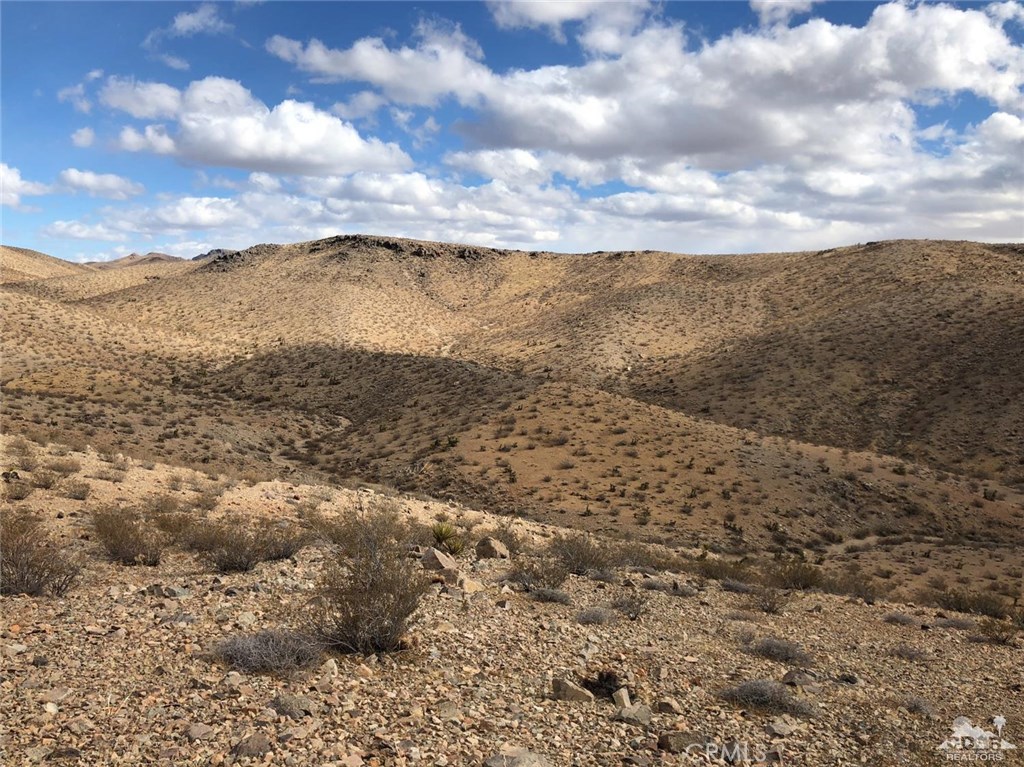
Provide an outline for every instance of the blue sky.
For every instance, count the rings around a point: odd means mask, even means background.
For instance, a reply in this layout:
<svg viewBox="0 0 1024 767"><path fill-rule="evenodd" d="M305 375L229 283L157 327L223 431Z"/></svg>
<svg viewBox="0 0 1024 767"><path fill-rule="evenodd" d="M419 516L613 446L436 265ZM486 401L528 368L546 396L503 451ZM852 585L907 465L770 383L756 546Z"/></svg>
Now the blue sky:
<svg viewBox="0 0 1024 767"><path fill-rule="evenodd" d="M151 249L190 257L211 248L311 239L339 233L370 232L536 250L661 249L684 252L732 252L818 248L893 237L935 237L997 241L1024 240L1024 7L1016 2L946 4L842 2L576 2L340 3L2 3L2 240L74 260L106 259Z"/></svg>

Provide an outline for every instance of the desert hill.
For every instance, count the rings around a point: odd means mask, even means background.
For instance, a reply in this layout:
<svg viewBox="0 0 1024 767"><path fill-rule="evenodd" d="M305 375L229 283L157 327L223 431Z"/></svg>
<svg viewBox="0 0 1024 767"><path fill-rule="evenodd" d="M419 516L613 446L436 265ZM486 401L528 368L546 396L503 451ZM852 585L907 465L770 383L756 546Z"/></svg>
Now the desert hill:
<svg viewBox="0 0 1024 767"><path fill-rule="evenodd" d="M80 274L85 267L33 250L0 245L0 283L8 283L51 278L60 276Z"/></svg>
<svg viewBox="0 0 1024 767"><path fill-rule="evenodd" d="M86 262L86 265L96 269L116 269L163 262L172 262L184 260L182 258L159 252L152 251L145 254L133 253L123 256L119 258L106 261L100 261Z"/></svg>
<svg viewBox="0 0 1024 767"><path fill-rule="evenodd" d="M817 253L700 256L647 252L573 254L509 251L354 234L292 245L261 245L196 261L163 262L14 284L4 289L12 314L4 335L5 425L16 431L49 431L55 439L167 462L270 475L292 470L320 481L380 484L585 529L731 553L809 553L841 568L855 561L882 574L890 587L912 588L956 567L968 578L1017 572L990 582L1008 594L1021 587L1013 552L1021 537L1024 390L1022 255L1019 247L918 241L878 243Z"/></svg>

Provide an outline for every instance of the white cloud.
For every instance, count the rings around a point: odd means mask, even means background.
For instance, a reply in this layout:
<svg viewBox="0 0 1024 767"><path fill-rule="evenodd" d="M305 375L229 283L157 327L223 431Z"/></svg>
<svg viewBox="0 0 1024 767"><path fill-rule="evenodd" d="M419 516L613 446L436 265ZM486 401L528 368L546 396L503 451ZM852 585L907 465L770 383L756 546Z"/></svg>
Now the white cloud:
<svg viewBox="0 0 1024 767"><path fill-rule="evenodd" d="M269 52L326 82L351 80L367 82L379 87L392 99L407 104L433 105L440 97L454 93L467 99L491 87L496 78L482 62L482 51L476 42L464 34L459 26L422 22L416 28L417 46L390 50L381 38L362 38L345 50L331 49L315 38L307 44L280 36L274 36L267 41L266 48Z"/></svg>
<svg viewBox="0 0 1024 767"><path fill-rule="evenodd" d="M120 107L138 116L176 113L176 133L171 135L160 125L147 126L144 134L129 125L121 131L119 146L125 150L175 154L186 162L267 172L318 175L342 174L362 170L394 170L408 167L412 162L397 144L383 142L375 138L364 139L352 125L305 102L286 100L271 109L236 81L215 76L194 82L182 93L168 86L154 83L130 84L116 91Z"/></svg>
<svg viewBox="0 0 1024 767"><path fill-rule="evenodd" d="M70 102L76 111L87 114L91 111L92 105L91 100L87 97L84 84L80 83L73 86L69 86L61 89L57 92L58 101L63 103Z"/></svg>
<svg viewBox="0 0 1024 767"><path fill-rule="evenodd" d="M143 186L124 177L113 174L100 174L90 171L83 171L73 168L64 169L57 178L63 186L73 191L85 191L91 196L119 200L124 200L140 194L144 191Z"/></svg>
<svg viewBox="0 0 1024 767"><path fill-rule="evenodd" d="M116 143L116 147L126 151L137 152L146 151L158 154L173 154L176 150L175 142L167 133L164 125L147 125L142 133L130 126L124 127L120 133Z"/></svg>
<svg viewBox="0 0 1024 767"><path fill-rule="evenodd" d="M127 113L137 118L148 119L172 117L177 114L181 106L181 92L172 86L155 82L139 82L132 79L113 76L109 78L99 94L100 101L107 106Z"/></svg>
<svg viewBox="0 0 1024 767"><path fill-rule="evenodd" d="M190 65L188 61L180 57L164 53L160 53L155 56L156 59L171 68L180 71L186 71L190 69Z"/></svg>
<svg viewBox="0 0 1024 767"><path fill-rule="evenodd" d="M345 119L359 119L371 116L379 109L388 103L388 99L381 95L370 91L361 91L346 101L337 103L330 109L333 113Z"/></svg>
<svg viewBox="0 0 1024 767"><path fill-rule="evenodd" d="M815 2L820 2L824 0L750 0L750 5L753 11L757 14L762 25L787 24L793 16L809 12Z"/></svg>
<svg viewBox="0 0 1024 767"><path fill-rule="evenodd" d="M56 238L107 241L113 242L127 240L127 233L117 231L104 224L91 224L79 221L57 220L43 228L42 233L46 236Z"/></svg>
<svg viewBox="0 0 1024 767"><path fill-rule="evenodd" d="M89 127L84 127L74 131L71 135L72 142L76 147L83 148L92 146L95 140L95 133L93 129Z"/></svg>
<svg viewBox="0 0 1024 767"><path fill-rule="evenodd" d="M175 36L191 36L199 33L210 34L217 34L229 32L233 29L232 25L220 18L217 7L211 3L202 4L195 12L184 12L176 15L169 29L169 33Z"/></svg>
<svg viewBox="0 0 1024 767"><path fill-rule="evenodd" d="M15 208L21 207L21 197L48 194L51 190L48 185L23 179L18 168L9 166L5 163L0 163L0 204Z"/></svg>

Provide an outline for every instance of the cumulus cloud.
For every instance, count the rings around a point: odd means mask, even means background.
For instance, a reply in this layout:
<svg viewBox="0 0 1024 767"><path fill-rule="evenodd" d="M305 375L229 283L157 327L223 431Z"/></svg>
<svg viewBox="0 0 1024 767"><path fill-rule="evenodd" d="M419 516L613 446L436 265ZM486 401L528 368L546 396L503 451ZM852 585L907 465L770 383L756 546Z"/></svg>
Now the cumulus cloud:
<svg viewBox="0 0 1024 767"><path fill-rule="evenodd" d="M271 109L237 81L218 77L209 77L192 83L182 92L164 84L117 81L109 94L105 88L105 102L139 117L172 116L176 119L176 130L173 136L161 125L147 125L143 132L127 125L120 134L118 146L129 151L149 151L161 154L174 154L188 163L240 168L256 171L317 175L349 173L361 170L392 170L408 167L412 162L397 144L363 138L352 125L305 102L286 100Z"/></svg>
<svg viewBox="0 0 1024 767"><path fill-rule="evenodd" d="M762 25L781 24L787 24L793 16L809 12L815 2L820 2L824 0L750 0L750 5L753 11L757 14Z"/></svg>
<svg viewBox="0 0 1024 767"><path fill-rule="evenodd" d="M362 81L381 88L389 98L405 104L432 105L441 97L452 94L468 99L492 87L497 78L482 62L483 53L478 43L463 33L459 26L425 21L419 24L415 32L416 46L391 50L381 38L362 38L345 50L330 49L318 39L312 39L306 44L281 36L274 36L267 41L266 48L272 54L325 82L346 81Z"/></svg>
<svg viewBox="0 0 1024 767"><path fill-rule="evenodd" d="M86 94L85 86L82 82L77 84L60 89L57 93L58 102L66 103L71 103L75 110L88 115L92 108L92 103Z"/></svg>
<svg viewBox="0 0 1024 767"><path fill-rule="evenodd" d="M67 239L105 241L112 242L123 241L128 238L127 233L115 230L105 224L92 224L80 221L68 220L57 220L43 228L42 233L47 237Z"/></svg>
<svg viewBox="0 0 1024 767"><path fill-rule="evenodd" d="M202 4L195 12L183 12L176 15L169 29L169 34L176 36L191 36L199 33L210 34L218 34L227 32L233 29L232 25L220 18L217 7L211 3Z"/></svg>
<svg viewBox="0 0 1024 767"><path fill-rule="evenodd" d="M104 105L127 113L136 118L147 119L173 117L179 112L181 105L181 94L179 90L166 84L154 82L137 82L133 78L109 77L99 94L99 99Z"/></svg>
<svg viewBox="0 0 1024 767"><path fill-rule="evenodd" d="M71 135L71 139L74 146L82 148L90 147L94 143L95 137L95 133L93 129L89 127L84 127L74 131Z"/></svg>
<svg viewBox="0 0 1024 767"><path fill-rule="evenodd" d="M33 196L46 194L52 191L48 185L23 179L18 168L9 166L5 163L0 163L0 204L11 207L18 208L21 204L21 198L25 196Z"/></svg>
<svg viewBox="0 0 1024 767"><path fill-rule="evenodd" d="M83 191L94 197L102 197L115 200L124 200L140 194L145 190L143 186L124 177L113 174L100 174L90 171L84 171L73 168L69 168L62 171L57 178L60 184L72 191Z"/></svg>
<svg viewBox="0 0 1024 767"><path fill-rule="evenodd" d="M145 126L143 133L131 126L124 127L120 133L116 143L116 147L126 151L135 152L147 151L157 154L172 154L177 150L174 140L168 135L164 126L159 124Z"/></svg>

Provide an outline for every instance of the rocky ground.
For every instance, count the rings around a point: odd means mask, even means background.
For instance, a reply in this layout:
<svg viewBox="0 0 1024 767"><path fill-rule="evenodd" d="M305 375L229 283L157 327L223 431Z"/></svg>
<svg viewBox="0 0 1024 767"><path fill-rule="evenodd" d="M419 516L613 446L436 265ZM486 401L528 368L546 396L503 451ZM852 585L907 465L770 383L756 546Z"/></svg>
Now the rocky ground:
<svg viewBox="0 0 1024 767"><path fill-rule="evenodd" d="M510 560L476 557L472 549L458 559L458 571L432 586L415 617L411 650L381 657L325 656L310 669L283 676L238 673L210 654L226 638L297 623L315 585L326 551L310 545L291 560L261 564L249 573L218 575L191 554L170 548L158 567L128 567L107 562L90 534L88 510L102 502L134 503L155 490L190 498L205 477L165 466L144 467L127 460L116 483L96 478L111 457L73 453L93 491L85 501L70 500L54 487L5 506L4 514L38 511L66 545L76 550L86 566L81 583L63 597L0 597L0 761L5 765L39 764L304 765L355 767L359 765L668 765L724 763L722 747L758 762L792 765L925 765L946 763L940 746L958 715L991 729L990 717L1005 716L1004 738L1020 747L1002 754L1010 764L1024 751L1024 658L1020 647L977 642L969 619L913 605L873 604L817 593L801 594L776 616L751 609L748 596L724 590L719 582L685 576L620 570L614 583L571 575L564 588L571 603L544 603L504 582ZM215 511L295 517L312 505L327 513L352 507L355 491L272 483L225 486ZM785 679L791 696L814 707L812 713L794 715L725 701L718 693L746 681ZM501 520L452 505L405 498L404 513L429 521L443 512L483 536ZM810 658L791 664L757 656L749 648L765 637L797 642ZM617 673L630 699L593 698L579 684L603 671ZM639 594L648 601L637 621L609 608L617 599ZM523 522L522 533L542 543L555 529ZM678 594L644 587L651 578L679 582ZM581 623L582 611L604 607L607 623Z"/></svg>

